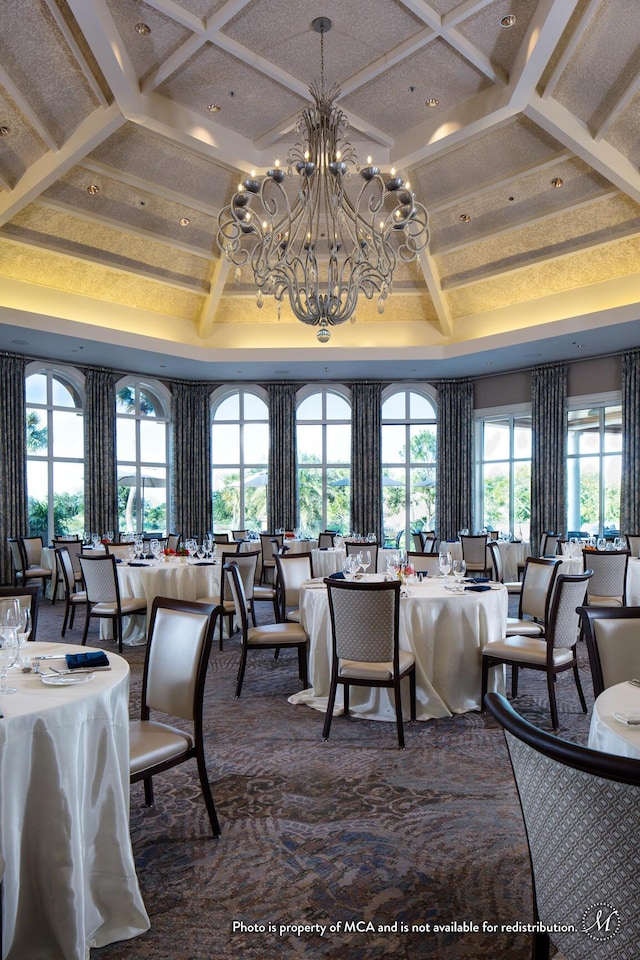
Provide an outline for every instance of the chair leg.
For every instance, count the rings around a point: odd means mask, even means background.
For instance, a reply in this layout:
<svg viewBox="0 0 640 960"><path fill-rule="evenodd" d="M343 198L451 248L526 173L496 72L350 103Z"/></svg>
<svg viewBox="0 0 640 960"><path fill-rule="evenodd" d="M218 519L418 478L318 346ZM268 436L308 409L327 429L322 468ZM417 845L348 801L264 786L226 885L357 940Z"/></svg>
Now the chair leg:
<svg viewBox="0 0 640 960"><path fill-rule="evenodd" d="M123 648L122 627L122 618L117 616L114 620L114 623L116 630L118 646L118 652L122 653Z"/></svg>
<svg viewBox="0 0 640 960"><path fill-rule="evenodd" d="M154 798L152 778L148 777L143 780L144 788L145 803L147 807L153 806Z"/></svg>
<svg viewBox="0 0 640 960"><path fill-rule="evenodd" d="M553 732L559 729L558 713L554 686L555 674L547 674L547 683L549 696Z"/></svg>
<svg viewBox="0 0 640 960"><path fill-rule="evenodd" d="M245 647L243 646L238 672L235 694L236 699L240 698L246 665L247 651Z"/></svg>
<svg viewBox="0 0 640 960"><path fill-rule="evenodd" d="M90 620L90 608L87 603L87 608L84 628L83 633L82 642L81 640L82 645L86 645L87 638Z"/></svg>
<svg viewBox="0 0 640 960"><path fill-rule="evenodd" d="M77 605L71 604L70 607L70 614L68 626L70 630L73 628L75 617L75 606Z"/></svg>
<svg viewBox="0 0 640 960"><path fill-rule="evenodd" d="M224 619L224 615L221 615L219 621L219 650L222 651L223 649L223 639Z"/></svg>
<svg viewBox="0 0 640 960"><path fill-rule="evenodd" d="M327 741L329 737L337 689L337 673L334 667L332 674L328 701L323 728L322 737L323 741Z"/></svg>
<svg viewBox="0 0 640 960"><path fill-rule="evenodd" d="M299 676L303 685L303 689L307 689L309 685L308 680L307 651L307 644L298 646L298 654Z"/></svg>
<svg viewBox="0 0 640 960"><path fill-rule="evenodd" d="M489 661L487 657L483 655L482 660L481 689L481 697L480 708L481 712L485 712L485 698L488 687L488 681Z"/></svg>
<svg viewBox="0 0 640 960"><path fill-rule="evenodd" d="M68 601L67 601L65 605L65 610L64 614L62 627L61 632L61 636L64 637L67 628L69 617L71 611L71 622L69 622L69 627L71 630L73 613L74 611Z"/></svg>
<svg viewBox="0 0 640 960"><path fill-rule="evenodd" d="M514 700L517 696L518 688L519 671L519 667L512 663L511 693L511 695Z"/></svg>
<svg viewBox="0 0 640 960"><path fill-rule="evenodd" d="M576 662L573 667L573 671L576 685L581 704L582 709L583 713L587 714L587 707L581 683L579 673L578 666Z"/></svg>
<svg viewBox="0 0 640 960"><path fill-rule="evenodd" d="M201 787L210 822L213 835L216 839L220 837L221 831L208 778L205 759L201 751L199 749L196 753L197 764Z"/></svg>
<svg viewBox="0 0 640 960"><path fill-rule="evenodd" d="M401 688L401 683L400 679L396 678L394 685L395 704L396 714L396 721L398 737L398 743L401 750L405 750L404 727L402 711Z"/></svg>
<svg viewBox="0 0 640 960"><path fill-rule="evenodd" d="M416 675L415 669L409 674L410 686L410 714L412 722L416 720L417 713L416 690Z"/></svg>

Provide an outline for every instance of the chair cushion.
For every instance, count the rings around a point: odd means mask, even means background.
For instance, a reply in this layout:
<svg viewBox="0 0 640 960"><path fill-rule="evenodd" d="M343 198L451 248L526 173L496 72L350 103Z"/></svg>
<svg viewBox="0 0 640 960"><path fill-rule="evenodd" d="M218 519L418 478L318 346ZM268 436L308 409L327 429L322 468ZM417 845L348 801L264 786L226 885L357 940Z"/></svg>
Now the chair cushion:
<svg viewBox="0 0 640 960"><path fill-rule="evenodd" d="M489 641L483 648L483 655L521 662L529 662L541 667L546 664L547 654L547 645L546 641L526 636L518 635L508 637L498 640ZM554 648L553 653L553 663L558 666L571 661L573 657L573 651L568 648Z"/></svg>
<svg viewBox="0 0 640 960"><path fill-rule="evenodd" d="M300 609L292 609L286 613L286 620L289 622L300 623L301 619L301 614Z"/></svg>
<svg viewBox="0 0 640 960"><path fill-rule="evenodd" d="M508 617L507 622L506 635L511 636L520 635L536 637L542 637L544 634L544 626L531 620L514 618Z"/></svg>
<svg viewBox="0 0 640 960"><path fill-rule="evenodd" d="M521 594L522 590L522 581L505 581L504 586L506 587L509 594Z"/></svg>
<svg viewBox="0 0 640 960"><path fill-rule="evenodd" d="M304 630L299 624L286 622L269 624L256 627L252 627L248 630L247 637L249 645L258 645L262 644L307 642L308 637Z"/></svg>
<svg viewBox="0 0 640 960"><path fill-rule="evenodd" d="M130 774L136 774L143 770L179 756L193 747L193 738L187 733L169 725L151 721L138 721L130 721Z"/></svg>
<svg viewBox="0 0 640 960"><path fill-rule="evenodd" d="M135 597L131 598L125 598L121 599L121 611L123 615L130 615L136 613L146 613L147 607L147 602L145 598L140 598ZM117 604L115 602L101 602L94 605L91 611L92 615L101 616L117 616Z"/></svg>
<svg viewBox="0 0 640 960"><path fill-rule="evenodd" d="M602 597L595 595L589 594L588 599L590 607L597 605L615 607L623 606L622 597Z"/></svg>
<svg viewBox="0 0 640 960"><path fill-rule="evenodd" d="M49 568L41 566L29 566L26 571L26 578L46 577L50 577L52 574L52 570Z"/></svg>
<svg viewBox="0 0 640 960"><path fill-rule="evenodd" d="M343 659L339 661L339 676L345 678L383 680L393 680L393 661L383 662L368 662ZM404 673L415 661L415 657L410 651L399 650L399 662L400 672Z"/></svg>
<svg viewBox="0 0 640 960"><path fill-rule="evenodd" d="M276 592L274 587L267 585L254 585L254 600L267 600L271 601L276 597Z"/></svg>
<svg viewBox="0 0 640 960"><path fill-rule="evenodd" d="M70 594L69 598L70 602L78 604L87 602L87 598L86 591L77 591Z"/></svg>

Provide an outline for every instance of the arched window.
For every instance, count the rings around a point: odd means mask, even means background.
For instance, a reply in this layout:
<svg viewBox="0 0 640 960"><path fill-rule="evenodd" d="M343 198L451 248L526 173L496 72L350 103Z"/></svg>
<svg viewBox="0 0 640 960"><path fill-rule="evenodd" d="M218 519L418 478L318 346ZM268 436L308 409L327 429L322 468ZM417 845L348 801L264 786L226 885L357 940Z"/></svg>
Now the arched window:
<svg viewBox="0 0 640 960"><path fill-rule="evenodd" d="M84 381L82 375L73 369L63 370L36 362L28 365L25 378L27 458L27 483L29 526L30 536L42 536L46 544L56 535L84 534Z"/></svg>
<svg viewBox="0 0 640 960"><path fill-rule="evenodd" d="M435 528L436 459L437 424L435 402L426 389L414 385L406 388L390 387L382 394L382 457L383 515L386 542L392 539L407 550L411 547L410 532L416 530L430 530Z"/></svg>
<svg viewBox="0 0 640 960"><path fill-rule="evenodd" d="M300 392L296 416L297 440L298 506L299 526L305 534L316 534L325 529L338 529L343 532L350 531L351 405L345 388L331 387L318 388L308 387Z"/></svg>
<svg viewBox="0 0 640 960"><path fill-rule="evenodd" d="M214 393L212 399L212 424L211 428L213 515L214 529L219 532L241 529L259 531L267 527L268 456L269 450L269 414L266 393L257 386L230 389L224 386Z"/></svg>
<svg viewBox="0 0 640 960"><path fill-rule="evenodd" d="M120 532L146 532L164 535L167 530L169 475L170 394L160 382L141 382L127 376L116 385L116 434L118 490L118 516Z"/></svg>

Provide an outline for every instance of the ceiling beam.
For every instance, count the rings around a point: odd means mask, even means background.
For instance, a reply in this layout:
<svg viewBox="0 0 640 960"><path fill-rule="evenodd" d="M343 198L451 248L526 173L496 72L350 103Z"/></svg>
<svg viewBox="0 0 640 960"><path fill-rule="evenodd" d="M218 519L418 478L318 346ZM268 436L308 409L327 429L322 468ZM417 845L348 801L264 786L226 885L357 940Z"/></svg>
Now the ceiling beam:
<svg viewBox="0 0 640 960"><path fill-rule="evenodd" d="M215 264L210 285L210 292L205 301L198 323L198 334L201 339L205 340L209 338L213 331L215 316L227 279L231 264L226 256L221 255Z"/></svg>
<svg viewBox="0 0 640 960"><path fill-rule="evenodd" d="M579 0L563 0L562 4L553 0L539 0L525 36L516 56L510 81L510 90L513 102L521 105L533 95L543 73L553 54Z"/></svg>
<svg viewBox="0 0 640 960"><path fill-rule="evenodd" d="M446 337L453 337L453 319L444 295L435 261L426 247L419 254L419 264L425 277L425 281L437 315L441 333Z"/></svg>
<svg viewBox="0 0 640 960"><path fill-rule="evenodd" d="M29 102L5 70L0 65L0 84L14 102L26 122L49 150L53 151L57 150L59 146L51 132L41 120L31 106Z"/></svg>

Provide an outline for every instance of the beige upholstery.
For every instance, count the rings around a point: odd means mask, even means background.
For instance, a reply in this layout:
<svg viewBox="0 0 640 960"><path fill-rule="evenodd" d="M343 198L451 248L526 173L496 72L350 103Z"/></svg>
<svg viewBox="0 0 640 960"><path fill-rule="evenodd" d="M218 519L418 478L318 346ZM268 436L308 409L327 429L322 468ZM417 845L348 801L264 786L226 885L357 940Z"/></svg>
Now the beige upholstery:
<svg viewBox="0 0 640 960"><path fill-rule="evenodd" d="M202 721L202 707L205 682L216 618L222 610L217 606L156 597L153 604L145 660L140 719L130 723L130 778L132 783L143 779L147 806L153 803L153 776L190 759L196 759L202 789L213 835L219 837L220 829L208 779L204 751ZM151 718L151 710L189 722L193 726L190 732Z"/></svg>
<svg viewBox="0 0 640 960"><path fill-rule="evenodd" d="M526 561L520 596L518 618L508 618L506 636L523 635L538 637L544 636L551 599L557 575L560 568L558 562L550 558L530 558Z"/></svg>
<svg viewBox="0 0 640 960"><path fill-rule="evenodd" d="M620 608L588 605L579 609L584 635L587 642L594 693L596 697L606 688L624 681L640 677L640 606L631 606Z"/></svg>
<svg viewBox="0 0 640 960"><path fill-rule="evenodd" d="M311 552L275 556L280 604L280 619L296 622L300 622L299 599L301 585L305 581L313 578L313 568Z"/></svg>
<svg viewBox="0 0 640 960"><path fill-rule="evenodd" d="M425 573L429 576L440 576L439 555L434 553L429 553L410 551L406 554L408 562L412 564L416 572L420 572Z"/></svg>
<svg viewBox="0 0 640 960"><path fill-rule="evenodd" d="M225 619L227 620L229 637L233 632L233 619L235 615L235 603L227 577L224 571L226 564L232 560L236 561L243 583L247 608L252 615L255 625L254 599L255 579L258 560L260 556L260 550L240 553L236 550L229 550L225 549L222 555L221 593L219 597L204 597L198 598L198 602L220 604L223 609L220 616L219 635L219 649L223 651L223 627Z"/></svg>
<svg viewBox="0 0 640 960"><path fill-rule="evenodd" d="M267 534L260 533L262 556L262 570L261 579L264 583L267 579L267 571L275 572L275 555L284 542L284 536L281 534L276 535L267 533Z"/></svg>
<svg viewBox="0 0 640 960"><path fill-rule="evenodd" d="M548 654L548 646L546 640L530 636L519 635L507 637L500 640L491 641L487 648L491 653L492 658L501 655L510 661L514 661L536 663L542 667L546 665ZM558 665L570 662L573 655L571 649L552 649L551 654L554 665Z"/></svg>
<svg viewBox="0 0 640 960"><path fill-rule="evenodd" d="M147 601L145 597L138 597L121 599L116 569L116 559L111 553L100 557L79 557L86 589L87 603L87 612L82 640L83 646L86 642L91 617L110 619L113 623L119 651L122 652L122 616L147 613Z"/></svg>
<svg viewBox="0 0 640 960"><path fill-rule="evenodd" d="M373 573L377 572L378 556L378 551L379 547L378 543L373 543L368 542L364 543L345 543L345 548L346 556L355 555L364 550L370 550L371 564L367 572L368 573Z"/></svg>
<svg viewBox="0 0 640 960"><path fill-rule="evenodd" d="M177 551L180 541L180 534L168 534L166 541L166 548L170 550Z"/></svg>
<svg viewBox="0 0 640 960"><path fill-rule="evenodd" d="M334 547L335 538L335 534L330 532L325 531L320 533L318 537L318 549L326 549Z"/></svg>
<svg viewBox="0 0 640 960"><path fill-rule="evenodd" d="M59 546L54 549L58 568L58 575L64 587L65 610L61 632L62 637L66 632L67 626L72 630L77 606L87 606L87 596L86 591L77 589L77 581L69 549L65 546ZM80 580L82 575L80 570Z"/></svg>
<svg viewBox="0 0 640 960"><path fill-rule="evenodd" d="M629 551L583 550L583 559L584 569L592 570L592 575L589 585L588 604L599 605L624 606L626 602L626 581L629 556Z"/></svg>
<svg viewBox="0 0 640 960"><path fill-rule="evenodd" d="M382 680L392 680L394 673L394 661L378 662L354 661L346 660L339 660L339 673L342 678L367 679L374 678ZM399 665L401 673L405 673L415 661L415 657L409 651L399 650Z"/></svg>
<svg viewBox="0 0 640 960"><path fill-rule="evenodd" d="M129 552L131 544L127 543L111 543L106 545L106 552L116 557L116 559L127 561L131 557Z"/></svg>
<svg viewBox="0 0 640 960"><path fill-rule="evenodd" d="M487 566L487 545L488 537L485 535L461 535L460 539L462 552L462 556L466 564L467 572L472 573L482 573L486 572Z"/></svg>

